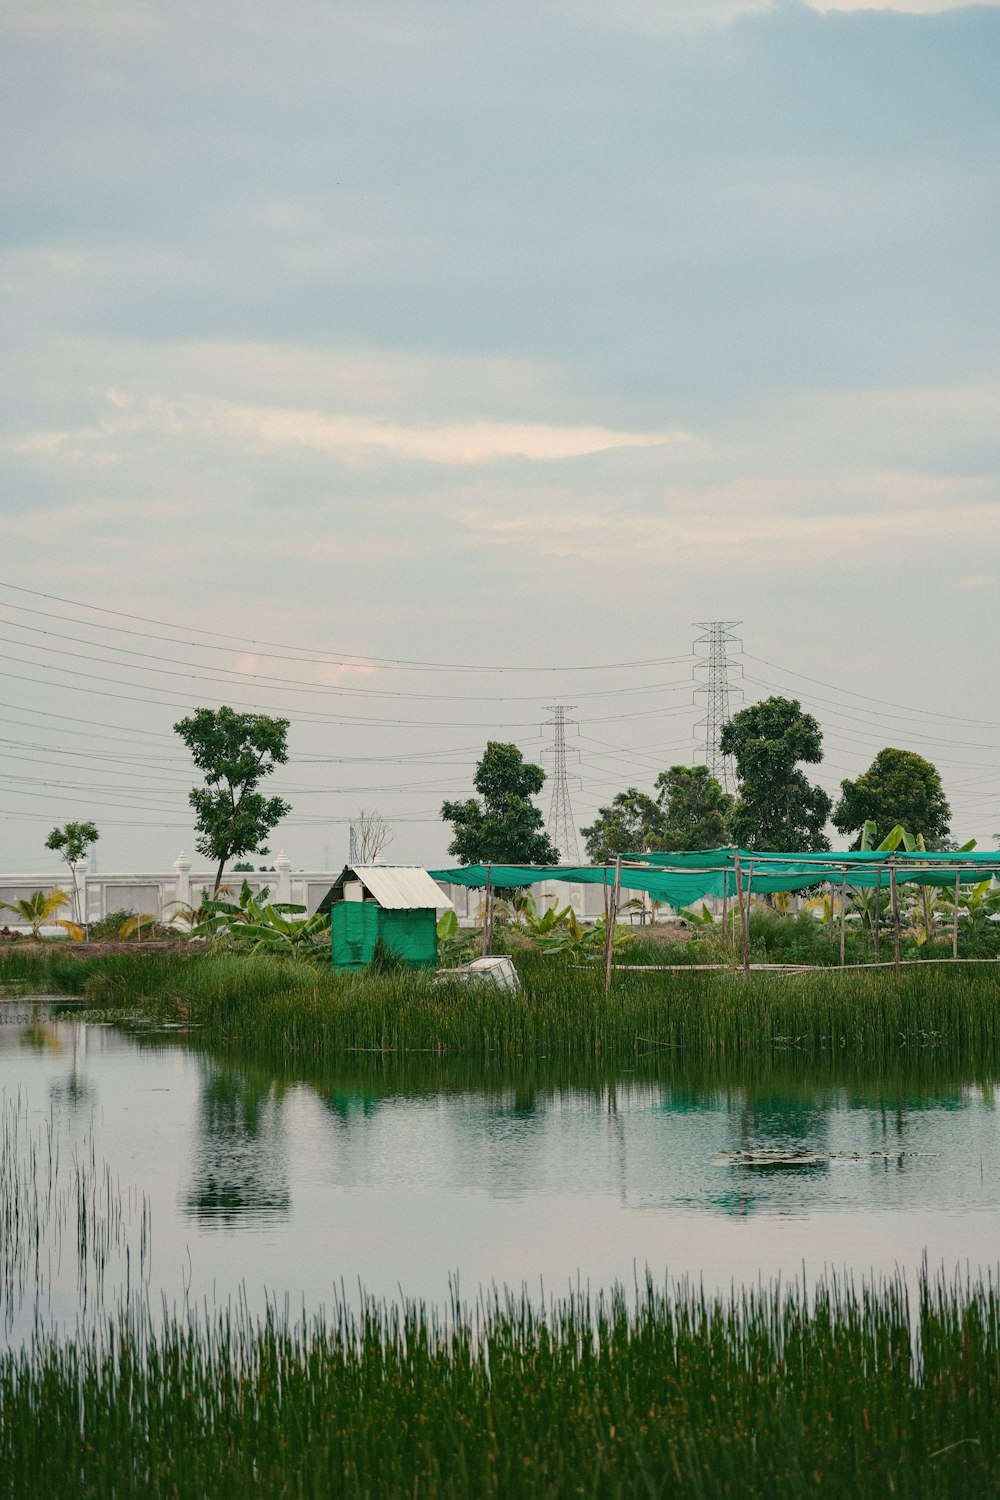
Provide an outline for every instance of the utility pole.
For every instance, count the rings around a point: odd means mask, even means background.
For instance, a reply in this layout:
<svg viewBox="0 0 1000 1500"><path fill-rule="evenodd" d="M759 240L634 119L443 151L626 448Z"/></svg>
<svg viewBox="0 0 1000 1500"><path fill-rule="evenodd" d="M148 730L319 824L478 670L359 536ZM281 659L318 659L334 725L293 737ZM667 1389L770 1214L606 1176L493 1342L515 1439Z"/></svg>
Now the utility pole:
<svg viewBox="0 0 1000 1500"><path fill-rule="evenodd" d="M699 672L707 672L707 679L695 687L695 696L705 698L706 715L694 727L704 730L703 762L726 792L735 791L735 773L729 758L722 754L719 744L722 729L730 718L730 695L742 691L730 688L729 677L730 670L742 672L742 668L727 657L727 645L734 644L742 650L742 642L729 632L743 621L692 622L705 633L695 640L694 647L707 646L708 650L694 668L696 679Z"/></svg>
<svg viewBox="0 0 1000 1500"><path fill-rule="evenodd" d="M560 863L574 865L579 863L579 850L574 819L570 800L566 761L567 755L565 734L566 724L577 722L565 719L566 711L576 705L547 706L553 717L541 727L554 729L552 751L543 752L543 759L551 753L553 763L551 775L552 792L547 831L551 841L557 850ZM579 759L579 751L571 751L576 755Z"/></svg>

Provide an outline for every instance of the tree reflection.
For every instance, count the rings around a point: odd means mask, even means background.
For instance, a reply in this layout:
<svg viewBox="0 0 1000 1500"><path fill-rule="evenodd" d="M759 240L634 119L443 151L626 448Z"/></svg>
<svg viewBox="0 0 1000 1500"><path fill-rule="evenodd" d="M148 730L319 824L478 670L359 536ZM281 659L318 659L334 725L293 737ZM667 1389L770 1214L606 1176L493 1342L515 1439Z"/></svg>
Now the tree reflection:
<svg viewBox="0 0 1000 1500"><path fill-rule="evenodd" d="M290 1209L286 1139L282 1120L282 1095L272 1079L232 1068L207 1071L200 1096L191 1184L181 1199L182 1212L196 1219L224 1224L255 1218L287 1217Z"/></svg>

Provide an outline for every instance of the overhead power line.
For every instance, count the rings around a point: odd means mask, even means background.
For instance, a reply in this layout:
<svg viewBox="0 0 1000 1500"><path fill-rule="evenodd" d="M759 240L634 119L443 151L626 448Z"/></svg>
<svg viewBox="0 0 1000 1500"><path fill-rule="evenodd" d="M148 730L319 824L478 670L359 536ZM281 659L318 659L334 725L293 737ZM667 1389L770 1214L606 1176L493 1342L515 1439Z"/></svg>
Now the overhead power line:
<svg viewBox="0 0 1000 1500"><path fill-rule="evenodd" d="M21 594L116 618L156 625L179 633L183 639L173 644L185 644L204 649L227 649L264 654L269 650L305 653L313 659L329 665L372 665L426 671L468 672L485 674L601 671L635 669L689 660L689 655L592 664L546 665L492 665L480 663L449 663L377 656L365 653L332 652L312 647L304 647L219 632L112 609L38 591L0 580L0 587ZM237 642L235 647L214 647L208 642L190 639L193 634L221 641ZM117 629L93 622L93 629ZM306 656L298 655L287 659L306 661ZM44 613L24 606L25 612ZM65 616L53 615L52 618L67 620ZM144 634L128 630L129 634Z"/></svg>

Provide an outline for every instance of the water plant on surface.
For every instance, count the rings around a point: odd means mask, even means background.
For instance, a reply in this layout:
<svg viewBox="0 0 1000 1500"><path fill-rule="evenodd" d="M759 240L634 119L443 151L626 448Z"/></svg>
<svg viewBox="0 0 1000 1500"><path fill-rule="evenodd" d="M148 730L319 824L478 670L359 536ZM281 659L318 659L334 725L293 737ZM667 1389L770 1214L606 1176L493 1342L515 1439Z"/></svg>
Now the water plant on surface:
<svg viewBox="0 0 1000 1500"><path fill-rule="evenodd" d="M580 1294L541 1309L523 1297L497 1292L468 1308L455 1300L447 1316L414 1304L336 1303L325 1318L292 1327L275 1310L259 1324L237 1310L201 1322L117 1316L92 1335L61 1342L38 1334L29 1347L0 1356L0 1496L53 1495L112 1500L254 1495L279 1500L322 1495L467 1500L671 1497L740 1500L813 1495L932 1500L996 1494L1000 1456L1000 1293L995 1286L922 1282L912 1293L898 1280L858 1289L826 1282L809 1296L762 1287L717 1300L687 1289L622 1291L593 1301Z"/></svg>

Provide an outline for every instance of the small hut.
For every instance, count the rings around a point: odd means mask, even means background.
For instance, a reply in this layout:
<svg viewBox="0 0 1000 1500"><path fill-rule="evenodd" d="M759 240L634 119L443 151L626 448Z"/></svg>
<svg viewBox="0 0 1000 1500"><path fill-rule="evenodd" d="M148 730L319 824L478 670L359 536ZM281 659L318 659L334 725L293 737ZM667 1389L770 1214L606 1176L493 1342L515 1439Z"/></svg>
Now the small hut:
<svg viewBox="0 0 1000 1500"><path fill-rule="evenodd" d="M319 906L319 911L330 914L332 963L335 968L357 970L369 964L378 938L410 968L431 967L437 963L437 911L453 908L450 900L422 866L346 866Z"/></svg>

